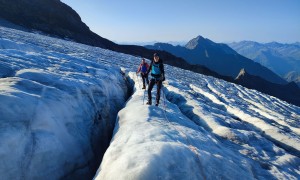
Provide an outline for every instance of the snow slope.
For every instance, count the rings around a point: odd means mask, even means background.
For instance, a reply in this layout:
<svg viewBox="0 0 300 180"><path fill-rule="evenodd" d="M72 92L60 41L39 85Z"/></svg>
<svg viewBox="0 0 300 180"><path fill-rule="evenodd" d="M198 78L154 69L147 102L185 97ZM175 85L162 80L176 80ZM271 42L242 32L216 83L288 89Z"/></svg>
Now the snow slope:
<svg viewBox="0 0 300 180"><path fill-rule="evenodd" d="M144 91L140 90L139 84L135 83L135 92L124 108L119 112L113 138L95 178L96 179L230 179L300 179L299 138L299 128L300 108L290 105L275 98L220 80L171 67L168 67L169 80L164 86L164 91L166 98L159 107L143 105ZM138 81L133 74L129 74L132 78Z"/></svg>
<svg viewBox="0 0 300 180"><path fill-rule="evenodd" d="M140 80L135 75L128 73L135 81L135 92L123 110L119 112L116 126L111 144L106 153L95 179L300 179L300 123L300 108L265 94L214 78L168 66L166 66L167 82L165 82L163 92L166 97L166 107L163 100L160 107L142 105L145 91L140 90Z"/></svg>
<svg viewBox="0 0 300 180"><path fill-rule="evenodd" d="M165 65L167 80L164 84L162 100L159 107L142 105L145 94L141 89L141 82L134 73L140 62L140 58L97 48L0 27L0 72L2 77L0 81L0 99L1 103L0 110L1 117L0 134L0 173L7 179L30 179L34 178L53 179L67 177L69 173L78 170L72 177L83 177L84 166L96 153L90 145L101 145L107 138L100 133L106 129L101 127L96 134L91 133L95 117L100 116L104 121L97 122L95 126L106 127L101 123L115 123L113 118L117 117L112 139L94 179L300 179L300 173L300 108L270 96L221 80ZM133 94L127 102L125 107L116 115L118 110L122 107L127 92L126 79L131 79L134 89ZM89 143L91 137L100 137L93 143ZM119 72L125 72L125 77Z"/></svg>
<svg viewBox="0 0 300 180"><path fill-rule="evenodd" d="M58 179L65 178L70 179L84 177L92 178L109 143L113 129L117 112L122 108L127 98L128 89L126 81L119 68L109 65L95 62L94 58L87 59L83 57L90 51L97 51L99 58L109 59L110 52L100 49L42 36L0 27L0 135L0 169L1 179Z"/></svg>

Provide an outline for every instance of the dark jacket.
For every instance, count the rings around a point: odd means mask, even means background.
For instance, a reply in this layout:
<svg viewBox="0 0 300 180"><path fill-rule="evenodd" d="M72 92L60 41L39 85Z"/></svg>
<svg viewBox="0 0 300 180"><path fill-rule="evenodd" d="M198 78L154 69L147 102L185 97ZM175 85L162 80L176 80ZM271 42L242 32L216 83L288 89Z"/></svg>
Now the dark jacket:
<svg viewBox="0 0 300 180"><path fill-rule="evenodd" d="M163 80L165 76L164 75L164 67L162 59L158 59L160 60L156 63L157 62L154 62L154 60L151 61L149 69L148 68L147 74L149 74L151 72L153 64L155 63L155 64L159 64L159 67L161 74L157 75L151 73L151 77L152 76L156 78L160 78L161 76Z"/></svg>

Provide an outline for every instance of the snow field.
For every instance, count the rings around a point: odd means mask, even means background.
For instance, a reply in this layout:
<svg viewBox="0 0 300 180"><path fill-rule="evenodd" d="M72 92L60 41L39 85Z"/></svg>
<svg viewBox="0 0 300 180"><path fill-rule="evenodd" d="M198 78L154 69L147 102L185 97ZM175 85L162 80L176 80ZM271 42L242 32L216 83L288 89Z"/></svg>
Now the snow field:
<svg viewBox="0 0 300 180"><path fill-rule="evenodd" d="M135 92L124 108L119 113L113 139L104 157L95 179L217 179L298 179L300 160L297 156L297 151L288 148L285 143L298 143L298 134L290 131L297 128L297 119L287 115L292 108L297 115L299 107L291 106L284 102L275 101L281 105L271 104L273 99L263 95L259 95L257 91L247 92L246 89L217 79L191 73L187 76L185 71L167 66L167 72L174 72L168 77L174 77L165 82L163 93L167 96L166 108L162 99L159 107L142 105L144 93L141 89L139 80L134 74L130 75L135 81ZM273 123L269 126L266 122L270 116L275 117L279 112L283 113L278 118L282 124L287 124L286 131L281 133L270 131L272 138L268 137L263 131L266 125L272 129L278 129L278 124ZM253 116L245 116L245 113L252 113L254 108L271 115L265 116L253 113ZM250 93L248 99L242 99L235 94ZM157 147L168 146L164 152L157 153ZM276 143L283 137L287 137L291 140L283 139L282 144ZM232 106L240 111L236 114L231 108ZM256 119L251 124L247 118ZM255 104L258 100L262 105ZM270 103L268 108L263 105ZM168 109L166 114L163 109ZM189 164L184 166L180 163ZM189 160L192 156L193 161ZM232 93L223 92L228 91Z"/></svg>
<svg viewBox="0 0 300 180"><path fill-rule="evenodd" d="M1 28L0 39L0 90L0 169L1 179L35 179L92 178L109 143L117 112L123 107L128 91L127 84L119 68L97 63L94 59L85 59L77 56L76 52L83 54L88 47L64 41L5 28Z"/></svg>
<svg viewBox="0 0 300 180"><path fill-rule="evenodd" d="M280 123L288 125L285 127L275 122L270 122L269 116L264 117L260 114L253 113L254 106L248 103L250 99L240 98L237 96L233 99L231 93L226 93L223 86L219 87L222 81L214 78L206 78L203 83L193 84L179 82L171 80L166 88L167 99L176 104L184 114L197 124L203 127L208 131L213 133L221 141L229 146L232 150L242 154L258 162L260 166L275 175L276 178L283 178L294 179L299 177L299 172L300 164L298 151L299 145L299 135L293 129L299 130L297 123L297 118L293 118L287 119L287 115L283 120L280 115L278 120L292 122L294 123ZM272 112L271 108L279 108L270 103L270 109L262 108L258 110L266 113L265 114L269 113L274 116L278 115L277 110ZM281 113L288 115L289 112L282 108ZM254 102L262 99L251 99ZM295 110L300 108L294 106ZM235 95L239 93L233 91ZM250 94L251 90L246 93ZM238 86L233 84L231 86ZM265 99L264 103L267 104Z"/></svg>
<svg viewBox="0 0 300 180"><path fill-rule="evenodd" d="M110 129L115 125L112 139L94 179L299 179L300 174L299 145L299 130L300 108L287 103L271 96L211 77L165 65L166 77L159 107L142 105L144 93L141 89L141 79L134 74L142 58L48 37L0 27L0 105L0 173L7 179L38 179L79 178L84 177L96 163L90 163L105 151L103 144L109 144ZM116 115L123 105L129 90L126 74L134 81L134 92L124 108ZM163 97L164 93L166 97L165 107ZM155 86L152 94L155 99Z"/></svg>
<svg viewBox="0 0 300 180"><path fill-rule="evenodd" d="M95 179L201 179L212 178L213 173L217 177L223 178L240 177L240 171L245 179L247 174L252 177L249 165L246 159L243 164L237 163L240 159L230 152L226 151L221 155L217 155L222 151L222 147L218 146L219 141L211 137L202 129L186 118L176 106L166 101L168 109L166 113L167 120L161 107L142 105L144 91L140 90L137 83L135 85L135 92L127 103L124 109L119 112L114 132L114 136L101 164ZM211 168L214 166L218 166L218 168ZM224 158L225 154L229 158ZM229 174L224 174L225 170Z"/></svg>

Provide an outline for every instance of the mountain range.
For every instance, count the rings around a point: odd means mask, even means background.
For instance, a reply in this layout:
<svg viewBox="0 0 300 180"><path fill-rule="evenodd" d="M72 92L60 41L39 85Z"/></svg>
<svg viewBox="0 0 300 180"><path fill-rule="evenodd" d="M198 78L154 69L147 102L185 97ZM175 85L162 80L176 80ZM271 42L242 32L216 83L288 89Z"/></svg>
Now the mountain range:
<svg viewBox="0 0 300 180"><path fill-rule="evenodd" d="M42 0L44 1L36 0L0 0L0 17L7 20L30 29L38 30L44 33L57 36L58 37L68 38L84 44L88 44L99 47L106 48L114 46L114 43L92 32L86 24L82 22L80 16L71 8L58 0Z"/></svg>
<svg viewBox="0 0 300 180"><path fill-rule="evenodd" d="M134 45L119 45L98 35L91 31L87 25L83 22L77 12L70 7L59 0L42 0L44 1L36 0L0 0L0 18L4 19L16 25L21 26L23 31L25 27L27 31L35 32L38 31L48 35L70 40L88 45L99 47L127 54L129 54L150 59L153 59L153 54L157 52L156 50L150 50L142 46ZM192 66L183 59L175 56L167 52L159 51L160 56L164 59L164 63L199 73L221 78L226 79L228 77L224 77L213 71L203 66ZM15 28L13 24L8 26ZM7 26L7 23L4 23L3 26Z"/></svg>
<svg viewBox="0 0 300 180"><path fill-rule="evenodd" d="M255 77L259 77L265 80L265 86L273 84L280 84L284 86L287 82L271 71L264 67L240 55L225 44L219 44L199 36L188 42L185 47L162 44L169 48L149 49L142 46L132 45L119 45L96 34L91 31L86 24L82 22L80 16L70 7L58 0L45 0L41 1L37 0L0 0L0 18L4 19L25 29L30 32L34 32L38 31L44 34L74 41L76 42L98 47L149 59L152 59L155 52L159 53L165 64L168 64L177 67L206 75L216 77L231 82L239 84L235 79L243 67L247 72ZM282 98L282 99L300 106L300 102L298 94L290 93L288 98ZM273 89L269 91L264 91L265 93L276 96ZM291 91L294 92L299 92L299 88ZM248 83L244 83L244 87L248 87ZM175 54L180 51L183 55ZM176 49L175 53L169 49ZM258 90L262 88L254 88ZM198 60L196 56L200 57ZM196 57L196 60L192 59ZM295 99L292 101L288 100Z"/></svg>
<svg viewBox="0 0 300 180"><path fill-rule="evenodd" d="M285 44L276 42L266 43L260 43L252 41L242 41L240 42L229 43L228 45L240 54L255 61L268 68L289 82L294 81L300 86L300 43Z"/></svg>
<svg viewBox="0 0 300 180"><path fill-rule="evenodd" d="M175 46L165 43L156 43L153 45L146 45L145 47L152 49L166 51L183 58L192 64L200 64L222 75L232 76L233 80L228 80L237 84L269 94L287 101L291 103L298 104L300 100L297 96L300 96L300 91L296 84L293 82L288 83L272 71L260 64L239 54L227 45L222 43L216 43L201 36L199 36L189 41L185 46ZM289 77L294 79L295 74L290 72Z"/></svg>
<svg viewBox="0 0 300 180"><path fill-rule="evenodd" d="M222 75L226 76L230 76L234 78L238 75L239 71L244 68L251 74L258 76L273 83L281 84L285 84L286 82L276 74L258 63L254 62L251 60L242 56L229 47L228 45L220 43L216 43L212 41L201 36L199 36L189 41L185 46L174 46L169 44L163 43L157 43L153 45L144 46L150 49L160 50L169 52L188 61L191 64L202 65Z"/></svg>

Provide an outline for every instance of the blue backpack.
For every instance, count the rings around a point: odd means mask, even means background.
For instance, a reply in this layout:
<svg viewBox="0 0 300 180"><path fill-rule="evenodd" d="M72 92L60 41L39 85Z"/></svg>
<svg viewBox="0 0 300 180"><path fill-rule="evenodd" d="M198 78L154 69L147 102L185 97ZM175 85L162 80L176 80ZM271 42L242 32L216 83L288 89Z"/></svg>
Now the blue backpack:
<svg viewBox="0 0 300 180"><path fill-rule="evenodd" d="M157 64L153 63L152 66L151 74L158 75L162 74L161 73L160 66L160 64Z"/></svg>
<svg viewBox="0 0 300 180"><path fill-rule="evenodd" d="M147 68L146 63L142 65L141 70L142 73L146 73L147 72Z"/></svg>

